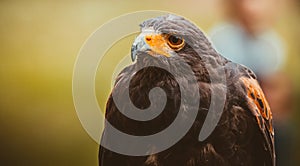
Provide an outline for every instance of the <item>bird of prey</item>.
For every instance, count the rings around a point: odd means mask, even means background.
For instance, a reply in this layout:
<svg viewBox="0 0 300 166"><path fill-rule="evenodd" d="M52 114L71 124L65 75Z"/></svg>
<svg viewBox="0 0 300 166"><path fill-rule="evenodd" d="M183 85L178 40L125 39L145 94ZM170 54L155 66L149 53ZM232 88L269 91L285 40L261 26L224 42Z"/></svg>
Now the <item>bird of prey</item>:
<svg viewBox="0 0 300 166"><path fill-rule="evenodd" d="M182 116L186 123L194 118L192 126L182 138L172 146L162 151L144 156L132 156L115 152L101 145L99 151L99 166L225 166L239 165L248 166L275 166L274 131L272 125L272 114L263 92L253 72L244 66L234 63L220 55L213 47L209 40L199 28L185 18L169 14L147 20L140 25L141 31L132 46L131 55L134 63L121 71L116 80L113 90L114 95L110 95L106 107L106 119L112 126L129 135L142 136L154 134L170 126L177 116ZM225 94L226 99L220 118L214 130L205 140L199 141L199 133L207 116L211 104L219 104L211 100L213 88L226 89ZM167 98L163 111L156 117L148 121L139 121L126 116L120 110L130 112L129 103L125 102L117 105L114 100L114 96L120 97L125 96L128 88L131 102L139 109L145 109L151 106L155 107L155 102L159 102L161 97ZM180 83L184 82L189 86L184 86L182 90L187 90L191 100L199 100L196 117L185 116L195 105L183 105L185 113L179 115L179 109L182 105ZM210 78L212 74L220 69L224 71L225 82L220 81L212 82ZM156 87L163 89L166 95L155 97L150 103L149 92ZM192 74L179 71L182 65L177 63L181 58L192 69ZM165 69L149 65L149 63L164 65ZM177 79L169 71L177 71L182 73L177 75ZM197 92L191 90L195 83L198 88ZM193 98L195 93L199 93L200 99ZM131 77L130 84L127 88L125 83ZM191 74L196 78L196 82L191 81ZM101 140L109 143L110 137ZM130 146L135 147L133 140ZM154 147L149 146L149 152Z"/></svg>

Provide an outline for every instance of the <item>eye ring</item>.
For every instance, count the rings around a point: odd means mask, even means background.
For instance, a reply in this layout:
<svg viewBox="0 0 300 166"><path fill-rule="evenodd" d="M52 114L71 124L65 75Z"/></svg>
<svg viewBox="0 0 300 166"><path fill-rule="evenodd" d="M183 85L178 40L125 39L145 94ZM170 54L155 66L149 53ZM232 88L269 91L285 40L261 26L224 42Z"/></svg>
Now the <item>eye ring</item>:
<svg viewBox="0 0 300 166"><path fill-rule="evenodd" d="M168 44L171 48L176 50L177 51L183 48L184 44L185 44L184 39L181 38L173 35L167 35L167 42Z"/></svg>

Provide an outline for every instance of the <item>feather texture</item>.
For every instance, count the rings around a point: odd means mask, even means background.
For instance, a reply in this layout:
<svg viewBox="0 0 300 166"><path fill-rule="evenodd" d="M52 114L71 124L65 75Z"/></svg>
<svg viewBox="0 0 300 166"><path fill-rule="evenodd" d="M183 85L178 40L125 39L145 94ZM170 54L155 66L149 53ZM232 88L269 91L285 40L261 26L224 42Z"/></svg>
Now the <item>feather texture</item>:
<svg viewBox="0 0 300 166"><path fill-rule="evenodd" d="M187 134L178 142L167 150L147 156L127 156L113 152L100 145L99 156L99 166L176 166L245 165L271 166L275 165L274 144L271 111L257 82L256 77L250 70L243 66L232 62L224 58L213 49L210 43L201 30L184 18L172 15L168 15L148 20L141 24L141 28L152 28L159 32L175 34L184 38L187 42L184 48L177 53L192 69L194 73L187 74L180 74L178 81L185 81L190 82L192 74L196 77L200 96L200 103L196 119ZM160 87L166 92L167 100L166 106L161 114L152 120L148 121L137 121L124 116L117 108L111 95L107 101L106 110L106 119L117 129L128 134L135 135L147 135L154 134L166 128L172 123L176 116L185 116L184 114L178 115L181 98L179 84L171 73L163 69L155 67L147 67L135 73L137 67L152 63L161 63L171 70L176 70L180 73L184 73L177 62L179 57L154 57L150 56L145 53L140 53L136 63L124 69L119 75L117 79L113 90L116 95L121 96L125 95L124 84L125 80L134 75L130 81L129 92L130 98L135 106L141 109L144 109L150 106L149 91L155 87ZM203 124L211 104L218 104L211 100L211 93L212 89L226 89L226 100L222 116L214 131L207 139L202 142L198 141L198 136ZM216 72L220 69L225 71L226 83L221 82L211 83L208 69ZM191 99L196 92L188 87L183 87L189 92ZM192 105L185 105L185 111L189 111ZM161 97L157 96L154 102L159 101ZM184 117L187 121L193 117ZM126 110L126 103L121 107ZM109 137L104 140L109 142Z"/></svg>

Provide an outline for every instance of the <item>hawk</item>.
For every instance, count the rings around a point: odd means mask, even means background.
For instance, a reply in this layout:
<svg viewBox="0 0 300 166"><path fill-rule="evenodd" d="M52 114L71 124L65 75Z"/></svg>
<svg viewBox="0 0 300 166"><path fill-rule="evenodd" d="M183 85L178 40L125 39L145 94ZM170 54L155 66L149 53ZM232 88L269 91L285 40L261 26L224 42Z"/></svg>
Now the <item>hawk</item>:
<svg viewBox="0 0 300 166"><path fill-rule="evenodd" d="M131 47L131 56L134 63L121 71L116 80L112 93L107 101L105 118L110 124L119 130L130 135L141 136L154 134L171 125L177 116L181 116L184 123L194 119L191 127L181 139L172 146L162 151L144 156L132 156L112 151L101 145L99 151L99 166L209 166L214 165L219 166L244 165L271 166L275 165L274 132L272 125L272 113L261 88L254 73L244 66L234 63L220 55L213 47L209 40L199 28L183 17L169 14L144 21L140 26L142 30ZM226 99L220 118L211 134L203 141L198 140L200 131L208 114L210 105L218 103L211 100L213 88L224 90ZM166 103L161 114L148 121L139 121L126 116L120 110L130 112L129 103L125 102L117 104L113 97L123 98L126 94L126 87L131 101L138 109L145 109L151 106L155 107L155 103L160 101L162 97L166 97ZM188 100L199 100L199 105L183 105L180 85L183 81L186 85L182 89L188 91ZM164 90L166 96L159 96L149 99L149 93L155 86ZM211 82L211 74L217 73L218 70L223 70L225 82L219 81ZM186 73L182 67L186 64L191 67L192 73ZM196 117L192 117L187 114L195 107L197 111ZM152 64L164 65L164 69L150 65ZM110 142L110 137L104 137L101 141ZM125 83L131 77L129 86L125 87ZM184 109L183 113L179 115L179 107ZM200 99L194 97L195 93L199 93ZM191 81L192 76L196 77L196 82ZM171 72L180 72L176 77ZM179 63L179 59L183 59L185 64ZM197 87L198 91L193 90L193 86ZM154 147L149 146L149 152ZM104 133L110 129L105 128ZM130 146L135 147L134 142Z"/></svg>

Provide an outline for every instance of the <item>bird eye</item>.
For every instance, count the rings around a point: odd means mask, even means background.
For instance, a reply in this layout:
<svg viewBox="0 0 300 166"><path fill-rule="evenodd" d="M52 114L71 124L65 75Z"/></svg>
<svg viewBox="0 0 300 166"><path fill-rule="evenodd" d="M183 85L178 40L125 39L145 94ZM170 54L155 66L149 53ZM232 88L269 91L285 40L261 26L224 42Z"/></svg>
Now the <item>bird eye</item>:
<svg viewBox="0 0 300 166"><path fill-rule="evenodd" d="M168 40L168 44L172 49L179 50L182 48L183 48L184 44L184 40L181 38L173 35L169 35L167 38Z"/></svg>

